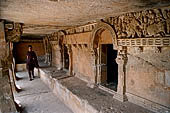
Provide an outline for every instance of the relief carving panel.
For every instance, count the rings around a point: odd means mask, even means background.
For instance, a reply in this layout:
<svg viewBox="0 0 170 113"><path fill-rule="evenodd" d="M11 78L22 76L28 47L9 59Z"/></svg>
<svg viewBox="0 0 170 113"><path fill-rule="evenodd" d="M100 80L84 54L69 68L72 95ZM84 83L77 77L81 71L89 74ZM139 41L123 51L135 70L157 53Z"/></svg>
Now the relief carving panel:
<svg viewBox="0 0 170 113"><path fill-rule="evenodd" d="M109 18L109 20L107 19L108 22L112 24L115 28L118 38L131 38L146 37L144 38L151 37L161 37L170 36L170 9L154 9L150 10L144 10L146 11L128 13L117 17L113 17Z"/></svg>

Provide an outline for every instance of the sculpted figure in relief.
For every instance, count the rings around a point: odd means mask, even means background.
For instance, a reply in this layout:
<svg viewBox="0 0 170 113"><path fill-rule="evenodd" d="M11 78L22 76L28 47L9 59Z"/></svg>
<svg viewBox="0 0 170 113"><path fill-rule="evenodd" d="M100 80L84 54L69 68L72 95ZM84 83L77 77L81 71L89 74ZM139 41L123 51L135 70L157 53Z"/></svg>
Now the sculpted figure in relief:
<svg viewBox="0 0 170 113"><path fill-rule="evenodd" d="M147 32L149 36L158 37L159 36L163 36L161 37L165 36L165 22L158 22L160 23L155 23L151 25L150 24L147 28Z"/></svg>
<svg viewBox="0 0 170 113"><path fill-rule="evenodd" d="M170 34L170 10L164 10L163 13L164 17L166 20L166 30L167 34Z"/></svg>
<svg viewBox="0 0 170 113"><path fill-rule="evenodd" d="M166 34L170 34L170 10L165 10L165 11L158 9L154 9L150 10L147 10L139 12L129 13L126 14L115 18L113 18L113 23L115 27L118 38L128 38L145 37L162 37L166 35Z"/></svg>
<svg viewBox="0 0 170 113"><path fill-rule="evenodd" d="M132 37L133 38L137 36L137 37L141 37L142 35L142 31L141 22L137 19L135 17L133 13L130 13L130 17L128 21L129 21L129 22L126 29L127 33L127 37L129 38Z"/></svg>
<svg viewBox="0 0 170 113"><path fill-rule="evenodd" d="M148 24L150 25L147 27L147 32L149 37L153 36L154 37L163 36L161 37L165 36L165 29L166 23L164 18L161 12L161 10L156 9L154 10L156 14L154 14L154 13L151 9L149 17L150 17L149 21L150 20ZM155 20L154 21L154 22L151 21Z"/></svg>

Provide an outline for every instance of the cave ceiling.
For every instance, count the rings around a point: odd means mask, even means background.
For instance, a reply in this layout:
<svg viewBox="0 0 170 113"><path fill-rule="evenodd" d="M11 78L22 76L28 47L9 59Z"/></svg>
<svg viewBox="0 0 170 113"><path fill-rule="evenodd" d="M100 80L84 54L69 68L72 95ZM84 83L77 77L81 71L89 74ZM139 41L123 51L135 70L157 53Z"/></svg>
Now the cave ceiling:
<svg viewBox="0 0 170 113"><path fill-rule="evenodd" d="M116 16L126 13L130 12L134 12L153 8L168 7L170 6L170 0L0 0L0 19L4 19L10 21L21 23L23 23L23 36L31 36L35 35L38 36L42 36L53 33L54 32L62 29L66 29L70 28L74 26L79 26L87 24L96 22L104 18Z"/></svg>

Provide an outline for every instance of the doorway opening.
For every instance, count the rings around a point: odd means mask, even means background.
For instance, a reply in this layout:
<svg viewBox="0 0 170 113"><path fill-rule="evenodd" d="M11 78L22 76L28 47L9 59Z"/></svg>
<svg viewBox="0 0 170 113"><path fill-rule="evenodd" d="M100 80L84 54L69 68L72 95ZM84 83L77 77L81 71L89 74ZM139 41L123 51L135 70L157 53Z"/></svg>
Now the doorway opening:
<svg viewBox="0 0 170 113"><path fill-rule="evenodd" d="M64 46L64 56L63 54L64 58L63 56L64 60L64 69L70 70L69 69L69 57L68 50L66 46Z"/></svg>
<svg viewBox="0 0 170 113"><path fill-rule="evenodd" d="M116 62L117 54L117 50L113 50L113 44L102 44L101 47L101 58L100 56L101 60L100 58L101 66L101 85L102 85L112 90L117 91L118 79L118 64Z"/></svg>

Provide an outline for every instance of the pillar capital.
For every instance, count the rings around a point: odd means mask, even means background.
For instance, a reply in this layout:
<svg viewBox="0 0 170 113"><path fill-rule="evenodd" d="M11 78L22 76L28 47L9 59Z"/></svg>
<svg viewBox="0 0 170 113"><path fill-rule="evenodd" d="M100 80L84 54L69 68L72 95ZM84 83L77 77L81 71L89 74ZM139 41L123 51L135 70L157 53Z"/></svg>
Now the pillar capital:
<svg viewBox="0 0 170 113"><path fill-rule="evenodd" d="M125 48L123 49L119 49L118 52L116 60L116 61L119 65L123 64L122 65L126 64L128 59L127 54L127 49Z"/></svg>

